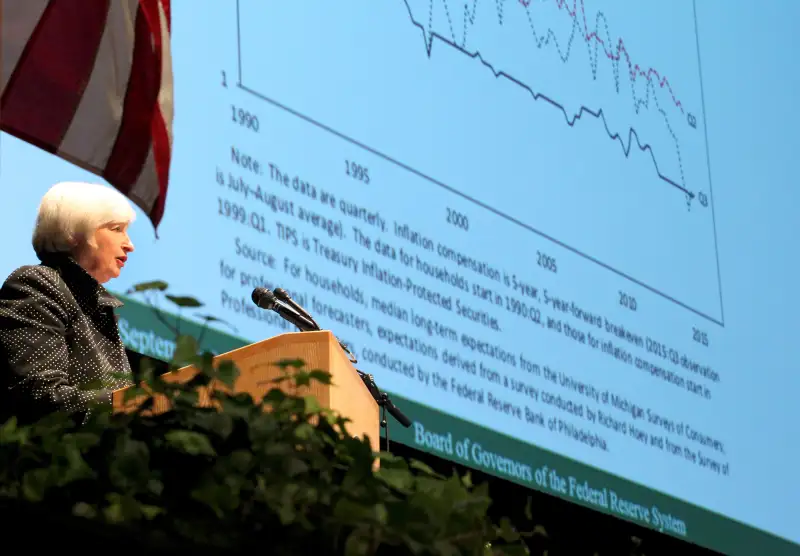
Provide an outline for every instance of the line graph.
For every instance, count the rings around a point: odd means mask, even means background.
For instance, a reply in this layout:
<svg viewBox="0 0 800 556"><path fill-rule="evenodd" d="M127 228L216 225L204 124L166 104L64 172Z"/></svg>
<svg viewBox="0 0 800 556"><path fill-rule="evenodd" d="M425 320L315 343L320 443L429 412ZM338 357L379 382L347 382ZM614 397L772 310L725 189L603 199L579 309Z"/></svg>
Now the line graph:
<svg viewBox="0 0 800 556"><path fill-rule="evenodd" d="M476 59L493 73L496 78L503 78L526 90L535 101L543 101L562 112L568 126L573 127L585 115L601 120L609 138L619 142L626 158L629 156L634 143L639 150L648 153L652 159L658 178L684 193L690 201L697 195L686 187L682 169L680 147L665 110L659 106L652 77L657 76L660 88L667 87L670 91L676 107L683 113L682 103L676 99L666 78L661 78L656 70L650 68L645 72L637 65L632 64L620 38L619 51L624 54L630 68L632 96L636 111L649 108L651 96L674 141L681 176L679 182L665 175L659 168L658 162L650 144L642 142L636 130L631 126L626 133L611 131L603 109L594 110L586 106L581 106L576 114L570 115L564 106L554 99L543 93L535 91L532 87L508 73L498 69L481 55L479 50L471 51L467 47L468 21L471 26L475 21L475 16L479 2L474 0L471 10L465 5L464 26L461 43L457 44L447 0L429 0L429 21L427 27L415 18L408 0L403 0L413 24L422 31L428 58L432 55L433 44L435 40L455 49L472 58ZM550 29L543 38L537 34L529 12L530 1L519 0L520 5L525 8L537 48L541 48L552 39L562 61L566 62L569 58L572 44L578 30L577 17L567 42L569 46L564 53L559 46L558 40ZM433 7L437 1L441 3L446 13L451 33L451 38L446 37L432 29ZM637 99L633 85L637 76L644 76L647 81L645 97ZM586 32L584 36L588 43L605 46L597 32ZM599 45L595 50L592 72L596 76ZM498 18L502 26L503 14L502 3L498 1L497 6ZM619 93L619 64L615 63L614 68L615 79ZM619 53L616 57L607 51L606 56L613 61L618 62L624 57ZM556 0L559 7L565 6L565 0ZM605 17L599 12L597 18L598 22Z"/></svg>
<svg viewBox="0 0 800 556"><path fill-rule="evenodd" d="M640 25L619 24L633 21L628 4L613 5L613 0L592 1L593 17L585 0L470 0L458 5L449 0L403 0L353 8L314 2L307 6L264 6L253 0L237 0L239 86L243 91L457 195L717 325L724 324L699 66L695 41L673 45L671 57ZM675 18L689 36L696 37L693 6L690 1ZM676 268L692 268L690 278L676 274ZM613 34L611 22L626 29L622 36ZM270 21L270 34L260 31L263 21Z"/></svg>
<svg viewBox="0 0 800 556"><path fill-rule="evenodd" d="M616 62L621 62L624 57L627 64L632 83L639 77L643 77L649 81L656 79L660 88L666 88L669 92L676 107L684 114L684 109L681 101L677 98L666 76L662 76L655 68L649 67L645 70L637 63L633 62L625 46L622 38L618 39L616 55L608 50L609 45L613 42L607 21L603 12L598 11L594 31L590 31L587 20L584 0L574 0L570 9L566 0L554 0L559 9L563 10L579 24L578 18L581 17L583 25L583 37L588 44L595 43L602 47L607 58ZM533 0L519 0L520 4L526 8L528 17L532 27L533 25L529 9ZM598 30L602 19L607 39L603 40ZM619 65L614 67L616 83L619 87ZM596 73L598 54L596 49L592 70ZM478 0L474 0L473 9L473 14L477 6ZM578 13L578 2L580 2L580 17ZM502 4L498 4L498 10L501 9Z"/></svg>

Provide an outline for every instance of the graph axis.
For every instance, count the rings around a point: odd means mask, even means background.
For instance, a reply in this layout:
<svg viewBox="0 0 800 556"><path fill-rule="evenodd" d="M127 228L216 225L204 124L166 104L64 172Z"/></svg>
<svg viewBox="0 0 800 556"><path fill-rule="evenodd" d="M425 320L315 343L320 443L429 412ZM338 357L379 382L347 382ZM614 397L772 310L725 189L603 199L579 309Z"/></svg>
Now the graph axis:
<svg viewBox="0 0 800 556"><path fill-rule="evenodd" d="M236 0L237 65L238 73L237 88L249 95L273 106L396 166L410 173L506 220L586 260L595 264L669 302L711 323L724 328L725 324L721 312L719 318L699 310L669 294L610 265L524 222L456 189L449 185L385 153L358 140L253 88L246 85L243 79L241 41L240 10L240 0ZM659 179L690 196L695 195L659 172ZM446 39L439 37L443 41L473 58L472 54ZM529 87L504 73L506 78L524 87L535 95ZM562 107L542 94L542 99L560 108ZM711 206L713 219L713 198L711 194L709 180L709 203ZM721 281L717 254L717 279ZM585 111L598 118L598 114L587 109ZM715 253L717 253L715 228L714 233ZM412 17L411 21L416 27L420 26ZM640 150L645 150L638 141L638 134L636 137ZM709 158L707 142L705 155ZM610 137L621 142L621 137ZM703 106L703 117L705 126L705 111ZM480 58L481 63L487 64ZM720 289L720 303L722 298ZM649 148L647 144L643 147Z"/></svg>
<svg viewBox="0 0 800 556"><path fill-rule="evenodd" d="M718 240L715 213L710 156L708 137L708 129L705 104L700 45L696 4L696 0L693 0L693 14L698 64L698 76L700 89L701 103L701 108L703 119L704 140L706 155L706 165L708 173L709 203L711 210L715 258L717 274L720 314L720 321L724 327L724 304L723 299L721 271L719 261L719 255Z"/></svg>

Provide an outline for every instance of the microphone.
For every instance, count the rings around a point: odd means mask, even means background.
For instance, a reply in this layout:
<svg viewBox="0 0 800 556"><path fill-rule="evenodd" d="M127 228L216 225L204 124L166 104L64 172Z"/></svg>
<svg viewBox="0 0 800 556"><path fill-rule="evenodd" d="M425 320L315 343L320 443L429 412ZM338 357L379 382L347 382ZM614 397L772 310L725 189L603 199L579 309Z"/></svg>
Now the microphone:
<svg viewBox="0 0 800 556"><path fill-rule="evenodd" d="M273 292L276 298L293 308L298 313L306 318L315 326L317 330L321 330L319 326L313 318L300 304L293 300L287 291L282 288L277 288L273 290Z"/></svg>
<svg viewBox="0 0 800 556"><path fill-rule="evenodd" d="M252 301L260 308L273 311L277 313L284 319L303 331L319 330L315 323L312 323L308 318L296 312L293 308L286 305L278 299L274 293L268 289L259 287L254 289L252 293Z"/></svg>

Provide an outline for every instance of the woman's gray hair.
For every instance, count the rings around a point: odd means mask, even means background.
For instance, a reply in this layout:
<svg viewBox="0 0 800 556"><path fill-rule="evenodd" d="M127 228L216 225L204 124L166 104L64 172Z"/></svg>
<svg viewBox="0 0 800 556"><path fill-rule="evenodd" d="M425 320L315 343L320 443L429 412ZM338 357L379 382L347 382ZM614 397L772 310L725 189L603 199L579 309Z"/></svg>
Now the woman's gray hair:
<svg viewBox="0 0 800 556"><path fill-rule="evenodd" d="M83 242L94 246L94 232L99 228L110 223L130 223L137 217L127 198L115 189L100 184L80 182L60 182L51 187L41 200L32 239L33 247L37 254L66 252L71 253Z"/></svg>

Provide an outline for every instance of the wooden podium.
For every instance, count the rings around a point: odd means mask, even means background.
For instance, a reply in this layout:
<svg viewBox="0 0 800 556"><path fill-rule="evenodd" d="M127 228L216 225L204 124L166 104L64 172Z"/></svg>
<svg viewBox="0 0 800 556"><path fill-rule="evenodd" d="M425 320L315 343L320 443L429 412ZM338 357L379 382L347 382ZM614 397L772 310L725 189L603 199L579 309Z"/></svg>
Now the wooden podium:
<svg viewBox="0 0 800 556"><path fill-rule="evenodd" d="M379 407L331 331L286 333L216 356L213 361L229 360L234 362L239 370L239 375L233 387L233 393L247 392L258 401L271 389L277 387L291 395L314 395L322 407L331 409L351 420L347 425L349 434L362 438L367 434L374 452L379 452ZM275 385L271 380L284 375L276 363L286 359L290 360L303 359L307 371L317 369L329 372L331 376L331 385L314 382L309 386L298 387L290 380ZM189 366L161 375L164 380L182 382L190 380L197 372L197 368ZM124 401L125 389L113 392L113 407L116 412L130 412L137 404L136 400ZM156 413L168 410L170 402L164 397L155 396L153 409ZM200 394L200 406L211 406L209 396Z"/></svg>

